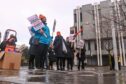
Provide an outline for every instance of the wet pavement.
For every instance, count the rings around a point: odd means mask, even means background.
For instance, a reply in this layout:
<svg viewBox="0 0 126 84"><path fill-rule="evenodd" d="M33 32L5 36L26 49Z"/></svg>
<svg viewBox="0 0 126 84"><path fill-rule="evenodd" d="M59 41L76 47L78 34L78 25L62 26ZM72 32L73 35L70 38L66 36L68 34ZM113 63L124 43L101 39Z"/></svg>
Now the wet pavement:
<svg viewBox="0 0 126 84"><path fill-rule="evenodd" d="M21 67L21 69L19 71L15 70L0 70L0 84L126 84L126 71L125 67L120 71L110 71L108 68L104 67L87 67L85 70L81 71L77 71L76 69L72 71L65 71L49 70L43 70L45 71L39 70L28 70L27 67Z"/></svg>

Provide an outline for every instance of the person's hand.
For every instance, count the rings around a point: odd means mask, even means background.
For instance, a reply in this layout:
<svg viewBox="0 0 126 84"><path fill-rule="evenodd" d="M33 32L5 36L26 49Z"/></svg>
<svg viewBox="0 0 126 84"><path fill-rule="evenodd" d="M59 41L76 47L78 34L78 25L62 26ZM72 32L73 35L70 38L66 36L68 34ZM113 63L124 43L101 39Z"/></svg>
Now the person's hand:
<svg viewBox="0 0 126 84"><path fill-rule="evenodd" d="M39 31L42 35L44 32L41 28Z"/></svg>
<svg viewBox="0 0 126 84"><path fill-rule="evenodd" d="M53 39L53 36L51 36L51 39Z"/></svg>
<svg viewBox="0 0 126 84"><path fill-rule="evenodd" d="M51 48L53 49L53 44L51 42L50 47Z"/></svg>

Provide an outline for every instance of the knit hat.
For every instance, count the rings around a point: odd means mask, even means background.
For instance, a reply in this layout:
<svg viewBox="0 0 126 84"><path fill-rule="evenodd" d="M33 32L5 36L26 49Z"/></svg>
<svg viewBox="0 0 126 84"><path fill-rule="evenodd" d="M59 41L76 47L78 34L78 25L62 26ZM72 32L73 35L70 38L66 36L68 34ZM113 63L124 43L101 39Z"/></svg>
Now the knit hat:
<svg viewBox="0 0 126 84"><path fill-rule="evenodd" d="M47 18L43 15L41 14L40 13L39 18L42 19Z"/></svg>
<svg viewBox="0 0 126 84"><path fill-rule="evenodd" d="M59 30L57 33L57 36L61 36L61 34Z"/></svg>

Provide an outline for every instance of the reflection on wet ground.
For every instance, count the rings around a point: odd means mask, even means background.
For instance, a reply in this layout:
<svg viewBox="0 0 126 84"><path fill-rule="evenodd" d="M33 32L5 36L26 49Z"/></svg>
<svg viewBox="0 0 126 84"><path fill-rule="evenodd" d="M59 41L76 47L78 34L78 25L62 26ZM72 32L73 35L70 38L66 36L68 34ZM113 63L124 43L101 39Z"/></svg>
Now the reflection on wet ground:
<svg viewBox="0 0 126 84"><path fill-rule="evenodd" d="M18 71L14 70L0 70L0 84L126 84L126 70L118 71L119 72L115 71L111 71L102 69L93 69L93 70L89 68L83 71L76 71L78 70L70 71L59 71L53 70L55 71L51 70L46 71L38 70L29 70L26 68L22 68Z"/></svg>

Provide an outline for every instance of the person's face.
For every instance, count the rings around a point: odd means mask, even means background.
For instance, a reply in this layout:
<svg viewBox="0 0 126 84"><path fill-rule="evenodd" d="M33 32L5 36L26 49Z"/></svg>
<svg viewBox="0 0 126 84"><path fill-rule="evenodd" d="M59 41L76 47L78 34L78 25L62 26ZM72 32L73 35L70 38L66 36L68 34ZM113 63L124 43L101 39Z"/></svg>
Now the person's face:
<svg viewBox="0 0 126 84"><path fill-rule="evenodd" d="M46 23L46 18L41 19L42 22L45 23Z"/></svg>

